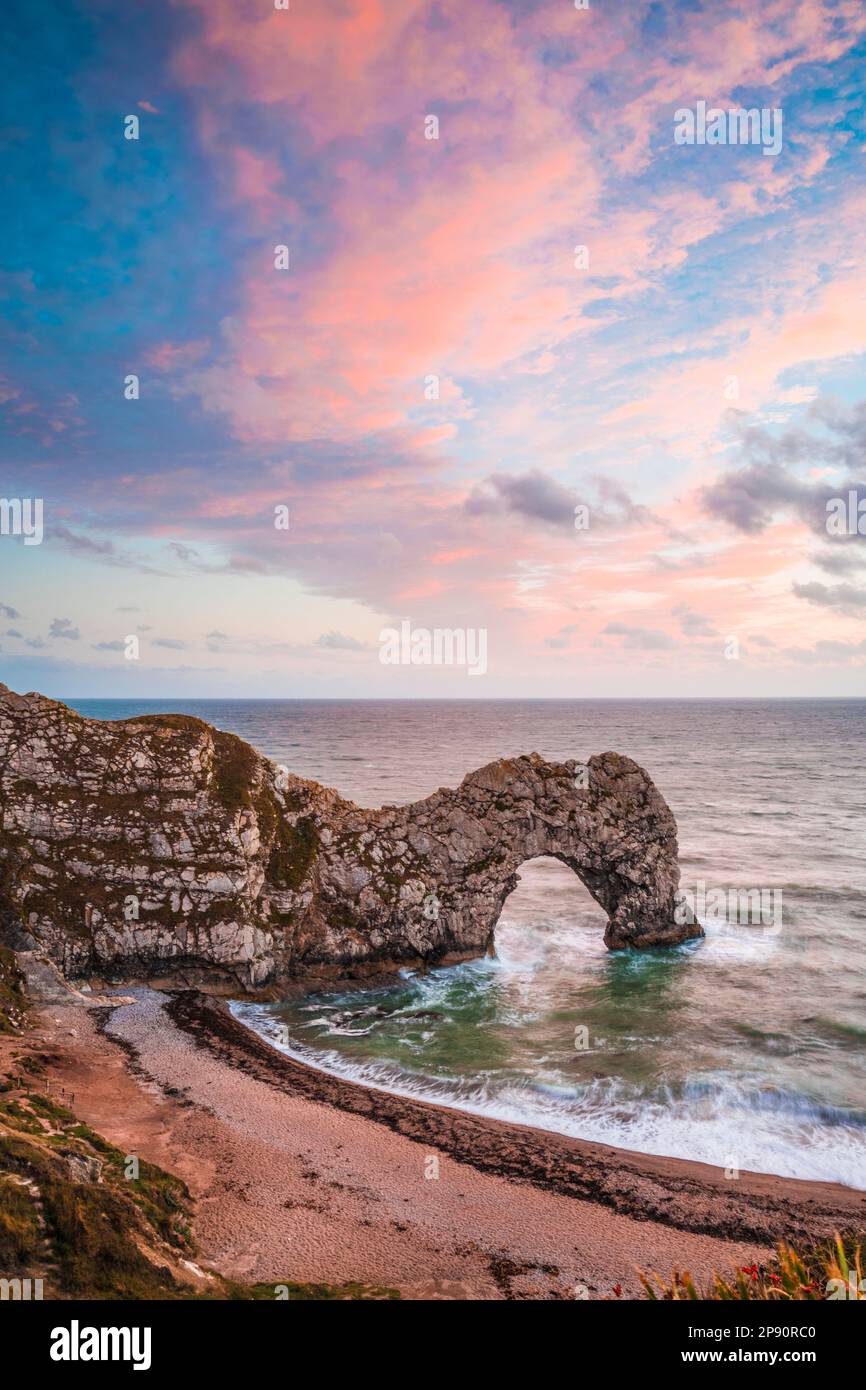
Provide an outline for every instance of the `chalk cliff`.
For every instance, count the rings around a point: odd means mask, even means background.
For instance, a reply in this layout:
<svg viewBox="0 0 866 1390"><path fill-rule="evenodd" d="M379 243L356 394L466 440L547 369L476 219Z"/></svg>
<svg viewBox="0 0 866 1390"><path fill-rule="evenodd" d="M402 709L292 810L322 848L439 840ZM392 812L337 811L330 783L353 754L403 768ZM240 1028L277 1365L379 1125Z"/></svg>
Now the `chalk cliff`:
<svg viewBox="0 0 866 1390"><path fill-rule="evenodd" d="M361 975L403 964L440 962L480 954L490 946L499 914L523 861L551 854L572 868L607 913L606 943L611 949L668 945L702 934L699 926L673 918L678 871L675 817L645 771L628 758L608 751L585 763L549 763L536 754L494 762L468 775L459 786L406 806L367 810L270 762L242 740L189 716L155 715L118 722L91 721L40 694L16 695L0 684L0 920L9 931L34 938L68 978L159 978L231 989L274 986L293 977Z"/></svg>

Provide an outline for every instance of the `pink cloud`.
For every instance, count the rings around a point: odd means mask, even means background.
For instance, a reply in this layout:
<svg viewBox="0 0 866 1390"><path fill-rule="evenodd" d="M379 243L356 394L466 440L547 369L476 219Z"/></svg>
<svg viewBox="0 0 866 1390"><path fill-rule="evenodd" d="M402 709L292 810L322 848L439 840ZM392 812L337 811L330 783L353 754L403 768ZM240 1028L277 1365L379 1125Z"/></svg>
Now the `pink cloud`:
<svg viewBox="0 0 866 1390"><path fill-rule="evenodd" d="M206 340L194 340L183 343L174 343L166 341L153 347L145 356L145 364L161 371L169 371L189 366L201 358L207 352L208 344Z"/></svg>
<svg viewBox="0 0 866 1390"><path fill-rule="evenodd" d="M152 350L147 365L173 374L173 390L198 396L208 411L225 415L235 440L287 463L255 476L190 480L189 523L273 572L296 575L315 593L354 597L385 610L399 602L436 618L463 604L516 634L529 613L535 642L554 638L577 611L574 648L587 650L609 621L643 624L680 640L674 604L690 600L722 631L752 623L756 596L781 629L803 628L802 606L790 597L791 546L803 546L803 531L773 527L761 545L724 535L699 510L691 490L717 468L724 376L738 374L746 411L793 398L779 378L802 362L828 363L863 349L863 276L854 257L864 209L854 196L804 214L796 195L827 176L842 137L808 128L778 162L759 156L698 187L684 172L671 182L630 184L621 177L646 170L655 150L665 159L673 105L703 97L723 105L740 85L780 94L800 63L838 57L866 27L861 5L771 2L744 12L724 5L680 15L662 45L645 42L645 5L577 13L566 1L521 13L492 2L336 0L326 8L299 4L286 13L238 0L188 0L198 24L176 59L220 196L250 232L237 265L237 305L218 343L162 343ZM683 465L649 520L616 536L551 534L508 518L469 518L462 505L475 479L495 470L516 439L539 467L573 479L591 450L643 486L659 459ZM751 302L729 304L720 283L718 315L659 336L603 334L598 325L625 323L641 292L666 293L668 283L710 240L773 209L791 220L753 226L752 243L789 236L776 270L757 258ZM350 482L319 475L304 449L312 440L353 446L361 460ZM315 167L325 213L311 212L287 173L294 157ZM653 560L676 528L699 555L668 576ZM481 442L456 479L448 469L466 424ZM269 514L285 500L298 523L289 536L275 537ZM401 467L388 467L363 441L385 433ZM552 40L575 45L574 61L540 62ZM260 146L236 116L252 104L262 114ZM172 480L141 479L143 499L171 495ZM274 243L290 244L292 270L273 269ZM590 275L572 263L577 243L590 246ZM439 113L440 139L424 140L424 116ZM431 373L439 379L438 401L424 394Z"/></svg>

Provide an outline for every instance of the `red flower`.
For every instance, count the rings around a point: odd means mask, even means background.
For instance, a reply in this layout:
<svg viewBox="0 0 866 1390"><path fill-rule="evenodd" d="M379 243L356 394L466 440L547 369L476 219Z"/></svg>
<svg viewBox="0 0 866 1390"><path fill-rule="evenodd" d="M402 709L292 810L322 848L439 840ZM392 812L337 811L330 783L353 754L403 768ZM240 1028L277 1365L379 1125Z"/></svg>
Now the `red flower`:
<svg viewBox="0 0 866 1390"><path fill-rule="evenodd" d="M621 1297L622 1293L622 1288L620 1284L618 1284L613 1287L614 1294L618 1297Z"/></svg>

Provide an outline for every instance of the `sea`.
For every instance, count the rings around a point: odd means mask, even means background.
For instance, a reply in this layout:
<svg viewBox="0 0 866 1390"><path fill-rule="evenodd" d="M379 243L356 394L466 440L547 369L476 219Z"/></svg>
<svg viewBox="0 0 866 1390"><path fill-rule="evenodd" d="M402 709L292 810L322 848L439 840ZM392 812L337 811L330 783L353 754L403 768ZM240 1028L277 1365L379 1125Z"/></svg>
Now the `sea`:
<svg viewBox="0 0 866 1390"><path fill-rule="evenodd" d="M367 807L419 799L491 760L534 751L557 761L615 749L646 767L678 819L682 885L699 906L707 937L672 949L608 953L603 943L604 913L570 869L547 857L526 862L497 925L494 956L424 972L404 970L383 988L330 992L274 1003L235 1001L235 1015L274 1045L310 1065L368 1085L635 1151L703 1161L726 1168L834 1181L866 1190L866 700L523 700L415 701L289 700L69 700L83 714L104 720L171 711L193 714L243 737L271 758ZM765 919L744 920L737 894L764 892Z"/></svg>

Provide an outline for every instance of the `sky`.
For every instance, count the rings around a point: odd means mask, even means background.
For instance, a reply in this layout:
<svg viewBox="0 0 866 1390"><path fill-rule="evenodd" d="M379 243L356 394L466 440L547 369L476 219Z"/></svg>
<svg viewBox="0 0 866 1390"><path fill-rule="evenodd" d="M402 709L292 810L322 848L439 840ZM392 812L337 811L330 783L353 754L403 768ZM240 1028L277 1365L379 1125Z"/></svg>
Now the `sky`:
<svg viewBox="0 0 866 1390"><path fill-rule="evenodd" d="M861 0L589 0L288 0L150 0L143 6L104 0L12 0L2 62L3 203L0 341L1 495L42 504L42 537L0 534L0 681L61 697L420 697L845 696L866 694L866 534L857 533L857 503L866 498L865 7ZM484 633L484 665L383 661L383 631ZM682 111L756 109L775 122L781 143L681 143ZM854 516L844 535L827 529L838 497Z"/></svg>

